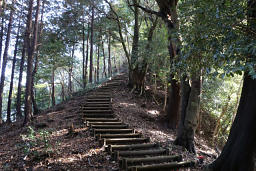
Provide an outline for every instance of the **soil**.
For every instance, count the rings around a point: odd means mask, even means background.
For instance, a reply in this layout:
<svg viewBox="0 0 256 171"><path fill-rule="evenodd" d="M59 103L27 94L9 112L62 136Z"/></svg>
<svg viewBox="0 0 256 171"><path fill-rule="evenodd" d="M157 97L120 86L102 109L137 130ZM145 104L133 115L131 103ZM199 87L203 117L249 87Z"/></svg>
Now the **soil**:
<svg viewBox="0 0 256 171"><path fill-rule="evenodd" d="M90 92L83 95L76 96L69 100L43 112L39 115L34 117L33 121L26 127L22 127L22 120L16 122L10 125L6 124L1 125L0 130L0 170L88 170L92 171L97 170L107 171L114 170L118 170L118 163L111 161L110 157L92 136L84 123L80 110L80 106L85 102L86 97ZM127 75L118 76L123 79L122 84L117 88L113 89L113 109L116 115L124 122L138 131L143 133L145 137L150 137L151 141L156 142L160 142L161 145L170 148L173 154L182 154L184 160L197 160L200 155L204 158L204 165L212 162L217 155L215 150L209 146L206 140L201 135L196 135L195 140L197 155L193 155L181 147L172 144L176 136L176 132L167 128L166 115L162 108L163 94L165 93L161 89L157 90L157 95L152 99L152 86L146 85L146 91L141 97L137 91L131 93L127 86ZM40 140L37 145L30 145L23 135L29 135L29 125L35 130L35 140ZM200 165L190 170L200 170L202 165ZM45 139L41 138L45 130ZM30 146L30 151L25 150ZM204 123L201 130L204 130Z"/></svg>

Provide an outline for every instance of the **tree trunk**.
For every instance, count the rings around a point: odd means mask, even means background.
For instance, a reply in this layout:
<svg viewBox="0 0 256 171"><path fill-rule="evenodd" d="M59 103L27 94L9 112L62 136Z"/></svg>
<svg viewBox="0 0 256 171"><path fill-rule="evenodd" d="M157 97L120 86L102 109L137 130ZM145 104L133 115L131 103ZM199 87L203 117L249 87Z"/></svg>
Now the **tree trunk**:
<svg viewBox="0 0 256 171"><path fill-rule="evenodd" d="M92 11L91 26L91 33L90 48L90 65L89 78L89 82L92 83L93 79L93 44L94 28L94 7L92 7Z"/></svg>
<svg viewBox="0 0 256 171"><path fill-rule="evenodd" d="M4 17L2 17L1 21L1 25L0 40L0 69L1 67L2 62L1 64L2 57L2 50L3 46L2 48L3 44L4 30ZM4 13L0 13L2 16L3 14Z"/></svg>
<svg viewBox="0 0 256 171"><path fill-rule="evenodd" d="M111 77L112 76L112 72L111 57L111 40L110 31L109 29L108 40L108 76Z"/></svg>
<svg viewBox="0 0 256 171"><path fill-rule="evenodd" d="M11 79L9 91L8 101L7 110L7 122L10 123L11 123L11 110L12 98L13 84L14 74L16 62L16 58L18 49L18 45L20 36L19 37L20 31L21 21L19 20L18 28L16 38L14 53L12 67L11 75Z"/></svg>
<svg viewBox="0 0 256 171"><path fill-rule="evenodd" d="M251 171L255 170L255 166L256 144L256 133L255 135L256 125L255 123L256 119L256 104L256 79L253 79L246 70L244 75L244 79L242 91L239 105L235 119L232 125L228 139L219 157L209 166L208 170L219 171ZM256 29L256 0L248 0L248 27L252 29ZM253 54L248 57L249 62L256 56Z"/></svg>
<svg viewBox="0 0 256 171"><path fill-rule="evenodd" d="M68 88L70 95L71 95L73 91L72 80L73 65L74 54L75 50L75 43L74 43L72 48L71 57L71 61L68 72L68 81L69 79L68 84Z"/></svg>
<svg viewBox="0 0 256 171"><path fill-rule="evenodd" d="M255 123L256 119L256 104L255 106L256 100L256 80L251 77L247 72L244 76L244 81L239 105L237 113L233 124L231 128L229 136L227 142L224 147L220 156L210 165L209 169L215 171L254 171L253 153L255 152L256 142L256 133L255 135L256 125Z"/></svg>
<svg viewBox="0 0 256 171"><path fill-rule="evenodd" d="M89 51L89 28L90 24L88 22L87 36L86 52L85 69L85 87L87 83L87 81L88 65Z"/></svg>
<svg viewBox="0 0 256 171"><path fill-rule="evenodd" d="M6 37L5 49L4 51L2 65L1 77L0 90L0 125L2 122L2 103L3 93L5 78L5 73L7 62L9 46L10 38L12 27L13 15L14 11L12 10L11 9L10 15L8 27L8 29ZM15 2L15 0L13 0L12 3L13 6Z"/></svg>
<svg viewBox="0 0 256 171"><path fill-rule="evenodd" d="M180 85L178 81L174 79L174 75L170 74L172 75L169 77L173 78L170 80L171 85L169 89L168 96L167 116L168 120L168 127L172 129L176 129L177 127L179 114L180 98Z"/></svg>
<svg viewBox="0 0 256 171"><path fill-rule="evenodd" d="M99 66L100 54L100 47L98 44L97 55L97 73L96 71L97 77L97 82L99 82L99 70L100 64Z"/></svg>
<svg viewBox="0 0 256 171"><path fill-rule="evenodd" d="M103 61L103 71L102 75L104 76L101 76L107 78L106 67L106 60L104 48L104 42L102 37L101 39L102 43L102 47Z"/></svg>
<svg viewBox="0 0 256 171"><path fill-rule="evenodd" d="M29 35L30 35L31 29L32 28L30 20L32 20L32 14L33 4L33 0L30 0L29 3L29 9L26 32L28 32L27 42L28 46L28 50L27 69L26 85L25 100L25 114L24 125L28 123L31 119L32 115L32 102L31 97L32 81L33 63L34 52L36 51L37 45L38 27L38 18L40 10L40 0L37 0L37 5L35 19L35 24L33 34L34 32L32 43L30 46L30 39L31 39Z"/></svg>
<svg viewBox="0 0 256 171"><path fill-rule="evenodd" d="M55 72L54 74L55 68L54 70L55 66L53 66L52 71L51 83L52 87L51 90L52 88L51 97L52 106L55 106L55 81L54 83L55 79Z"/></svg>
<svg viewBox="0 0 256 171"><path fill-rule="evenodd" d="M41 42L41 38L43 30L43 19L44 9L45 1L42 2L41 18L39 31L39 35L38 42L36 42L37 44L37 49L35 58L34 67L32 74L32 85L31 92L32 96L33 112L35 115L40 113L40 109L39 109L37 104L36 101L36 97L34 85L35 76L37 72L39 60L38 61L39 55L39 48L38 44Z"/></svg>
<svg viewBox="0 0 256 171"><path fill-rule="evenodd" d="M133 73L135 72L134 70L137 66L138 53L139 39L139 10L137 6L138 4L138 0L133 0L134 5L134 31L132 47L131 60L131 68L129 68L129 80L128 85L129 87L133 87L135 86L134 83Z"/></svg>
<svg viewBox="0 0 256 171"><path fill-rule="evenodd" d="M168 108L167 113L169 120L169 126L172 128L176 128L178 121L179 120L175 119L179 117L179 108L180 104L179 100L180 98L179 94L180 90L178 82L174 78L174 73L172 73L172 68L174 61L175 57L177 56L178 48L179 37L176 37L176 35L173 35L173 32L178 30L179 28L178 23L179 25L177 11L177 6L178 0L168 0L164 1L160 0L156 0L157 3L160 9L161 14L162 18L166 24L168 29L168 39L169 43L168 47L170 58L170 66L171 68L170 79L169 79L171 84L168 101ZM170 17L171 15L171 20L169 19ZM173 120L169 119L173 118ZM178 99L173 99L176 98Z"/></svg>
<svg viewBox="0 0 256 171"><path fill-rule="evenodd" d="M200 72L198 73L192 73L191 80L191 88L187 105L186 110L186 111L182 111L182 117L184 117L184 112L186 112L185 114L185 118L181 118L181 121L184 121L183 125L180 125L179 131L176 139L175 142L176 145L180 145L184 147L190 152L191 152L195 153L194 140L194 135L197 127L199 114L200 108L200 101L201 85ZM182 108L182 110L185 110L185 108ZM186 99L187 98L181 100L188 100ZM184 92L185 96L186 92Z"/></svg>
<svg viewBox="0 0 256 171"><path fill-rule="evenodd" d="M17 117L20 118L22 117L21 104L21 98L22 84L21 86L23 75L24 65L26 52L27 50L27 46L26 39L27 35L26 34L28 33L25 33L24 38L24 43L23 45L21 58L19 72L18 86L17 93L17 98L16 105Z"/></svg>
<svg viewBox="0 0 256 171"><path fill-rule="evenodd" d="M85 90L86 84L86 75L85 71L86 73L85 68L85 27L83 22L83 29L82 34L83 32L82 37L83 40L82 45L82 54L83 58L82 67L82 73L83 83L83 87Z"/></svg>

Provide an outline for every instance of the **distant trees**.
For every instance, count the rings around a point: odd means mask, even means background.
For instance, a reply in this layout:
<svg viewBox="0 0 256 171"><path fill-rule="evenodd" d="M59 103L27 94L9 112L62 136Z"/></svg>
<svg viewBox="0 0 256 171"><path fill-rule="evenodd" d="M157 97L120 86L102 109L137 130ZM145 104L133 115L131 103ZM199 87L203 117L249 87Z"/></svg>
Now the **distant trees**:
<svg viewBox="0 0 256 171"><path fill-rule="evenodd" d="M0 12L1 21L0 30L0 54L4 51L3 59L0 56L1 79L1 83L0 87L1 93L0 106L1 112L0 121L5 120L10 123L21 117L25 116L24 124L29 122L33 114L37 114L40 110L56 104L64 100L74 92L83 89L87 89L87 84L89 80L91 86L107 76L107 66L111 66L108 69L109 73L114 72L111 64L114 59L116 61L112 53L117 53L118 46L112 46L116 43L114 30L110 29L112 27L106 24L107 17L101 13L105 10L99 1L90 1L86 2L74 1L63 1L63 4L47 0L30 0L24 4L22 0L18 0L10 2L1 1ZM14 49L13 53L13 57L9 58L8 53L8 49ZM44 11L49 14L43 23ZM7 69L11 71L7 78L5 77ZM9 65L10 60L13 67L10 69L5 66ZM52 15L57 10L59 10L58 15ZM83 60L80 64L80 52ZM16 32L10 31L13 27ZM16 42L12 45L8 42ZM121 56L117 59L123 60ZM112 49L107 49L107 45ZM89 71L91 67L91 77ZM24 77L26 70L26 80ZM10 80L10 85L6 86ZM24 82L26 82L26 86L24 88ZM8 95L8 105L6 103ZM76 67L81 64L82 67Z"/></svg>

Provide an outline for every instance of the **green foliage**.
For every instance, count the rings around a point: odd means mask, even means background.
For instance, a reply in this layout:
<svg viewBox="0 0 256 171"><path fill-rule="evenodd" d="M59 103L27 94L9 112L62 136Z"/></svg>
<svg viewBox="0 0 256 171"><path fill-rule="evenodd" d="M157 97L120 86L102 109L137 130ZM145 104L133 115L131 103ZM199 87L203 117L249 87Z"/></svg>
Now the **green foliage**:
<svg viewBox="0 0 256 171"><path fill-rule="evenodd" d="M49 141L51 133L49 131L45 130L39 130L37 133L30 125L28 128L28 133L23 135L21 135L23 142L23 144L21 145L24 150L25 157L26 156L27 156L31 159L37 158L41 158L39 157L46 154L48 155L52 153L52 146Z"/></svg>

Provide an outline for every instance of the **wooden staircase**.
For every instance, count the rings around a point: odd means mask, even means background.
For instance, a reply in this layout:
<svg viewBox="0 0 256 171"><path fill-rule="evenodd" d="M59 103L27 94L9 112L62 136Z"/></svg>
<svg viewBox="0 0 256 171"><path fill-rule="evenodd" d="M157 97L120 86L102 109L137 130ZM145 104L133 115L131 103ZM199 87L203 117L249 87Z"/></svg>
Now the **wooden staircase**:
<svg viewBox="0 0 256 171"><path fill-rule="evenodd" d="M100 145L104 146L105 151L111 155L112 159L119 163L119 170L136 171L158 171L185 170L196 165L195 161L182 161L182 155L172 155L170 150L162 147L157 143L153 143L150 141L150 137L145 137L140 133L135 130L128 125L119 120L114 113L112 109L112 98L111 100L112 89L116 88L120 86L122 80L116 78L106 83L101 87L96 90L90 95L89 94L87 98L86 103L81 106L81 111L85 120L87 126L89 127L91 135L94 136L96 141L99 141Z"/></svg>

